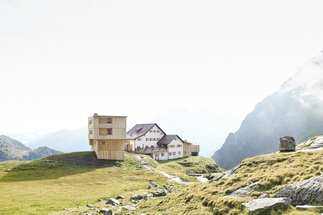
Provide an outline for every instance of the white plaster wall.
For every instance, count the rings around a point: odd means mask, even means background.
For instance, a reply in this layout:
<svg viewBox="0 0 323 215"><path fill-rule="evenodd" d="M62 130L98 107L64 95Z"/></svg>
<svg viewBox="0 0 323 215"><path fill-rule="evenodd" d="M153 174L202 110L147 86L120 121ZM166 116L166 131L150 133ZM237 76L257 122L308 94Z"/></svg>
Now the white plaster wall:
<svg viewBox="0 0 323 215"><path fill-rule="evenodd" d="M155 125L146 133L146 134L140 137L139 138L143 139L140 141L138 141L138 137L136 140L135 138L135 148L137 148L139 146L141 148L148 146L150 147L153 146L156 148L157 147L157 143L159 140L157 138L161 139L165 134ZM154 141L150 141L150 138L155 138L157 139ZM156 132L150 132L150 130L155 131L156 131ZM161 132L157 133L157 132L158 129ZM147 140L146 142L146 138L149 138L148 142Z"/></svg>
<svg viewBox="0 0 323 215"><path fill-rule="evenodd" d="M167 151L166 153L165 151L164 156L161 156L161 153L156 153L153 154L153 158L156 160L168 160L169 158ZM159 158L158 155L159 154Z"/></svg>
<svg viewBox="0 0 323 215"><path fill-rule="evenodd" d="M168 144L169 159L172 159L179 158L183 157L183 143L180 139L176 137L176 140L173 139L170 144ZM173 148L169 147L172 145L176 146ZM173 152L176 152L176 155L173 155ZM181 147L177 147L177 145L181 145ZM177 153L180 152L180 154Z"/></svg>

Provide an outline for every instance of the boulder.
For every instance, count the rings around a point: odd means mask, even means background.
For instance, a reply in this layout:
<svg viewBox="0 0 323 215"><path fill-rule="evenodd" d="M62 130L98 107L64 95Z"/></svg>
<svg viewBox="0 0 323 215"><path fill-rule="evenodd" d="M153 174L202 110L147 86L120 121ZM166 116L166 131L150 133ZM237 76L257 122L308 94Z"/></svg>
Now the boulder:
<svg viewBox="0 0 323 215"><path fill-rule="evenodd" d="M107 208L104 208L100 210L99 213L103 213L105 215L114 215L114 214L113 210L111 210Z"/></svg>
<svg viewBox="0 0 323 215"><path fill-rule="evenodd" d="M106 204L110 204L114 206L118 205L121 203L119 201L113 198L110 198L106 203Z"/></svg>
<svg viewBox="0 0 323 215"><path fill-rule="evenodd" d="M289 198L265 198L263 199L257 199L252 201L248 203L244 203L241 205L248 207L249 207L249 214L252 215L256 215L269 210L276 209L286 209L291 203L291 199Z"/></svg>
<svg viewBox="0 0 323 215"><path fill-rule="evenodd" d="M130 200L139 200L143 199L143 195L139 194L134 194L136 195L132 195L130 198Z"/></svg>
<svg viewBox="0 0 323 215"><path fill-rule="evenodd" d="M166 189L161 189L155 192L152 192L154 198L155 197L166 196L167 194L167 193Z"/></svg>
<svg viewBox="0 0 323 215"><path fill-rule="evenodd" d="M127 205L123 207L125 209L129 211L134 211L138 210L138 207L136 205L132 204L131 205Z"/></svg>
<svg viewBox="0 0 323 215"><path fill-rule="evenodd" d="M125 199L125 197L121 195L120 195L115 199Z"/></svg>
<svg viewBox="0 0 323 215"><path fill-rule="evenodd" d="M155 184L157 183L151 182L150 181L150 185L154 188L159 188L159 185Z"/></svg>
<svg viewBox="0 0 323 215"><path fill-rule="evenodd" d="M223 197L228 198L243 198L249 196L250 192L256 188L260 187L259 186L258 182L255 182L255 183L248 185L250 186L243 187Z"/></svg>
<svg viewBox="0 0 323 215"><path fill-rule="evenodd" d="M138 156L138 155L134 157L134 161L140 164L144 165L148 164L147 159L147 158L143 156Z"/></svg>
<svg viewBox="0 0 323 215"><path fill-rule="evenodd" d="M296 145L296 143L293 137L289 136L282 136L284 137L280 137L279 144L279 150L280 152L284 152L295 151Z"/></svg>
<svg viewBox="0 0 323 215"><path fill-rule="evenodd" d="M291 184L280 190L272 196L275 198L280 197L288 197L292 199L292 205L308 205L306 204L312 205L323 204L323 175L322 175L318 177L313 177L302 182Z"/></svg>
<svg viewBox="0 0 323 215"><path fill-rule="evenodd" d="M154 196L151 194L147 194L144 196L144 200L148 200L152 198Z"/></svg>

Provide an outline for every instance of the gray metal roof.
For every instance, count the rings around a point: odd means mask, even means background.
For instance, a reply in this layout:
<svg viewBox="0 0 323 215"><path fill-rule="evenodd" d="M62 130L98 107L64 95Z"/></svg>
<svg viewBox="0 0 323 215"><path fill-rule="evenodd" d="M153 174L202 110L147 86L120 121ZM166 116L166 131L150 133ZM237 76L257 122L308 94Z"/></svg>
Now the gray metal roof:
<svg viewBox="0 0 323 215"><path fill-rule="evenodd" d="M165 145L164 144L168 145L175 137L179 138L183 143L184 141L177 135L164 135L157 143L157 144L161 144Z"/></svg>
<svg viewBox="0 0 323 215"><path fill-rule="evenodd" d="M145 134L155 125L165 134L156 123L153 123L149 124L137 124L126 133L126 139L134 139L144 135Z"/></svg>

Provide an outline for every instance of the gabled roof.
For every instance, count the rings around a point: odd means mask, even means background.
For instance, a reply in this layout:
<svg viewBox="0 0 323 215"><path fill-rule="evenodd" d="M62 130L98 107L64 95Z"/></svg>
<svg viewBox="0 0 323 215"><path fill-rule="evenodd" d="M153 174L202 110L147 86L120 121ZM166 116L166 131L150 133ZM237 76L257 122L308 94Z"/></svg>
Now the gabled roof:
<svg viewBox="0 0 323 215"><path fill-rule="evenodd" d="M156 143L159 144L168 145L175 137L179 138L183 143L184 141L177 135L165 135Z"/></svg>
<svg viewBox="0 0 323 215"><path fill-rule="evenodd" d="M152 127L156 125L165 135L165 132L155 123L151 123L149 124L137 124L126 133L126 139L135 139L146 134Z"/></svg>

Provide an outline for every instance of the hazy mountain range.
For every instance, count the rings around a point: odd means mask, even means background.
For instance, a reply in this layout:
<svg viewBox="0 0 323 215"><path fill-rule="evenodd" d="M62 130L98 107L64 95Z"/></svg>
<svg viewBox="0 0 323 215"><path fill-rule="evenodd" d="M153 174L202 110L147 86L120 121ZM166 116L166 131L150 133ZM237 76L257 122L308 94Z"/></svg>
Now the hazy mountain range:
<svg viewBox="0 0 323 215"><path fill-rule="evenodd" d="M71 131L64 129L61 130L57 132L51 133L48 134L33 141L26 143L27 146L33 149L35 149L42 146L46 146L53 149L65 152L87 151L91 150L90 146L88 143L88 128L84 127L77 130L73 130Z"/></svg>
<svg viewBox="0 0 323 215"><path fill-rule="evenodd" d="M175 134L179 135L182 139L192 143L200 145L200 155L202 156L211 157L214 151L215 150L221 147L228 133L236 131L238 129L242 119L227 114L217 115L212 112L212 111L205 109L195 113L193 113L183 108L174 108L170 110L163 113L151 121L156 123L168 134Z"/></svg>
<svg viewBox="0 0 323 215"><path fill-rule="evenodd" d="M4 135L0 135L0 163L1 161L12 160L24 160L37 159L51 155L60 153L62 152L51 149L47 147L40 147L34 150L26 146L22 143L10 137Z"/></svg>
<svg viewBox="0 0 323 215"><path fill-rule="evenodd" d="M256 155L270 153L278 151L278 145L279 137L288 135L294 137L297 143L307 140L310 137L323 134L323 51L310 60L292 77L285 82L278 91L267 97L262 101L258 103L253 111L246 116L237 132L229 134L220 150L217 150L212 157L221 168L228 169L232 168L240 163L244 158L251 157Z"/></svg>

